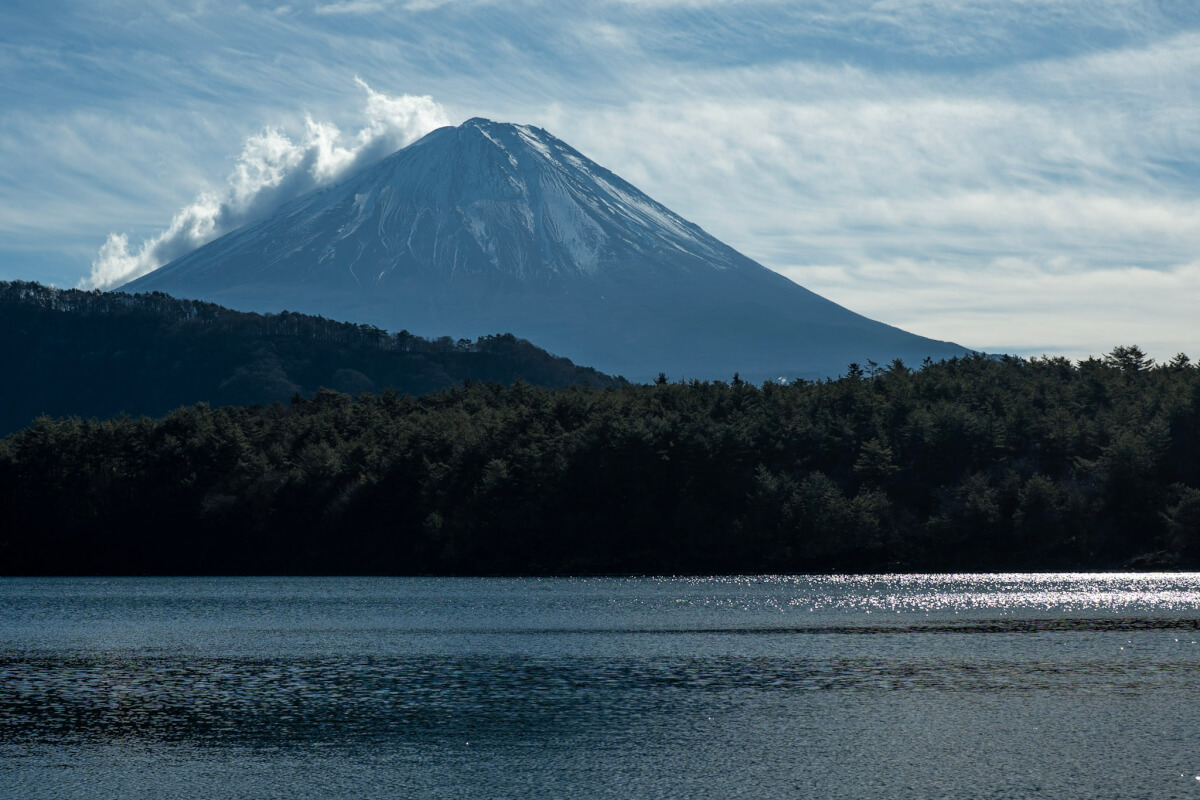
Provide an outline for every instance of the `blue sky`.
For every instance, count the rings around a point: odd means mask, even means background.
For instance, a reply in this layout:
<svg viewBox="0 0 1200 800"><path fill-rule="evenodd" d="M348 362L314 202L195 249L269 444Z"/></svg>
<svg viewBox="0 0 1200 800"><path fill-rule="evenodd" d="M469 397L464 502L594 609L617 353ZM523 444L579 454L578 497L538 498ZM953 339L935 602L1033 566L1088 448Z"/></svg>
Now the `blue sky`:
<svg viewBox="0 0 1200 800"><path fill-rule="evenodd" d="M1079 357L1136 342L1162 360L1181 350L1200 358L1200 5L1188 0L813 0L809 2L614 1L585 4L459 0L298 0L292 3L7 0L0 19L0 278L105 285L262 213L295 192L326 182L435 126L477 116L544 127L747 255L852 309L918 333L988 350Z"/></svg>

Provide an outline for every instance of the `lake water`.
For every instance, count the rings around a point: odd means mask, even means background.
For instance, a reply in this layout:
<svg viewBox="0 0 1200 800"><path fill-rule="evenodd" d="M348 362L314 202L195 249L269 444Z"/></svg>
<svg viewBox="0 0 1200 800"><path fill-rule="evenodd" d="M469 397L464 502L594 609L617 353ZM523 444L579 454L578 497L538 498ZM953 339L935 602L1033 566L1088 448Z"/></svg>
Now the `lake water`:
<svg viewBox="0 0 1200 800"><path fill-rule="evenodd" d="M0 796L15 798L155 798L523 798L1200 798L1200 574L581 579L0 579Z"/></svg>

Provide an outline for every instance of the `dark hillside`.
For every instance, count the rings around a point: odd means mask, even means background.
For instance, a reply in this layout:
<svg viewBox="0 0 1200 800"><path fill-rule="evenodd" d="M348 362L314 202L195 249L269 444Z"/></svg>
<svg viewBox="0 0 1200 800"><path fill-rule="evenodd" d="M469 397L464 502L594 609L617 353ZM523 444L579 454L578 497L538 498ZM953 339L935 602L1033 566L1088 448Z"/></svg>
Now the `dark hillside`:
<svg viewBox="0 0 1200 800"><path fill-rule="evenodd" d="M511 382L517 377L536 385L552 387L571 385L614 386L621 381L550 354L511 335L486 336L475 341L429 340L403 332L391 334L374 327L285 312L264 315L234 311L210 303L178 299L159 293L133 295L53 289L34 283L0 283L0 435L27 426L38 414L107 418L121 414L158 416L184 404L249 405L291 400L294 395L310 396L322 386L349 393L390 388L403 393L420 394L445 388L465 380Z"/></svg>

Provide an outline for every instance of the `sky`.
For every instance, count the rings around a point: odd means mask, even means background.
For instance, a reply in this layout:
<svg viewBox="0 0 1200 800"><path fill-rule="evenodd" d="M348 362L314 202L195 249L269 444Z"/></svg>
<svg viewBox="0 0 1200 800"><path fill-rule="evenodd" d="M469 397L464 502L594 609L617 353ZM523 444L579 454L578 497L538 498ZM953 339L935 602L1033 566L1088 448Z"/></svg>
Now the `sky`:
<svg viewBox="0 0 1200 800"><path fill-rule="evenodd" d="M1182 351L1200 359L1200 4L1187 0L602 0L579 5L531 0L305 0L282 3L217 0L7 0L0 9L0 279L108 289L255 218L304 191L333 182L434 128L476 117L541 126L749 257L850 309L919 334L993 352L1080 358L1136 343L1161 362Z"/></svg>

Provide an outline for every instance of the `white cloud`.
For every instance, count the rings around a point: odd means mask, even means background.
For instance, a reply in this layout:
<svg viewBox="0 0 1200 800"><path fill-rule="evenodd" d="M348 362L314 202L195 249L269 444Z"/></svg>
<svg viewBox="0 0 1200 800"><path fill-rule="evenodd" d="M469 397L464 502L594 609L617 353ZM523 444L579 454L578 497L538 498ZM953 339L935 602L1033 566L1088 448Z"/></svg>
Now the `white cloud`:
<svg viewBox="0 0 1200 800"><path fill-rule="evenodd" d="M111 233L93 261L91 273L80 285L90 288L111 288L133 280L238 227L266 216L280 205L312 189L329 184L411 142L435 128L449 124L443 109L428 96L391 96L377 92L360 79L355 80L366 93L365 124L346 144L338 126L306 117L304 134L298 142L274 128L248 138L225 185L219 190L200 193L196 200L176 214L167 229L131 249L128 234Z"/></svg>

